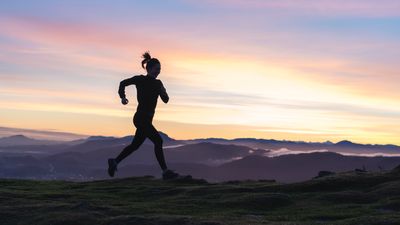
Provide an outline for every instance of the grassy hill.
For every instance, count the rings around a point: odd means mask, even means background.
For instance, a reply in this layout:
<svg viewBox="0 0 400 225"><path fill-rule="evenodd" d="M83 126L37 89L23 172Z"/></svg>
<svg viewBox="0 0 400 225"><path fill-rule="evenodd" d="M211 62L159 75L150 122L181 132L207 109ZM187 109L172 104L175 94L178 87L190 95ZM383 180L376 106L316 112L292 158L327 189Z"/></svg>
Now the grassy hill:
<svg viewBox="0 0 400 225"><path fill-rule="evenodd" d="M82 224L127 225L131 224L150 225L182 225L255 224L378 224L400 224L400 167L389 172L375 173L364 173L348 172L292 184L278 184L267 180L235 182L210 183L200 180L164 181L150 177L137 177L89 182L45 181L0 179L0 224L71 225Z"/></svg>

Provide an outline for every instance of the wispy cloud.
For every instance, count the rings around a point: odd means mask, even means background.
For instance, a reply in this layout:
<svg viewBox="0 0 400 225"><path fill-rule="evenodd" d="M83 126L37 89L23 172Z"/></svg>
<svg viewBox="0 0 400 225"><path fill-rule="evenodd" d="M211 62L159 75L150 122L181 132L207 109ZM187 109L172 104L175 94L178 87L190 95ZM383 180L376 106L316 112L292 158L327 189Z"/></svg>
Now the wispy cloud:
<svg viewBox="0 0 400 225"><path fill-rule="evenodd" d="M291 150L286 148L282 148L277 150L272 150L270 151L265 153L264 155L270 157L275 157L285 155L299 154L310 153L323 152L327 152L329 151L325 149L317 150L301 151L295 150Z"/></svg>

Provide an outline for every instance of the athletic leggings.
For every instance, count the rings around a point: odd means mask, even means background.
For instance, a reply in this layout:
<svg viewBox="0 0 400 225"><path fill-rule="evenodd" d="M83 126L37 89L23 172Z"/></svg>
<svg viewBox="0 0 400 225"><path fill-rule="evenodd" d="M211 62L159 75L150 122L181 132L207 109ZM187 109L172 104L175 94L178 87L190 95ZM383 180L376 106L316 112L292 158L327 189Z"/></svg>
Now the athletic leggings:
<svg viewBox="0 0 400 225"><path fill-rule="evenodd" d="M137 128L134 137L131 144L125 147L115 160L119 163L126 157L139 148L146 138L149 138L154 144L154 149L157 160L162 170L167 169L164 156L162 147L163 141L159 133L152 124L152 116L147 115L139 113L135 113L133 121L136 128Z"/></svg>

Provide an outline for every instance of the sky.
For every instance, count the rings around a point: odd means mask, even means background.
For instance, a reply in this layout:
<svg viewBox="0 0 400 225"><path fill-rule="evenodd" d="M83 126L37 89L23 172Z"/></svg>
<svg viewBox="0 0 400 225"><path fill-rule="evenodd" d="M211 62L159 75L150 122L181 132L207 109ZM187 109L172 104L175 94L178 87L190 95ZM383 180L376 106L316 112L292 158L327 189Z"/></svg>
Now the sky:
<svg viewBox="0 0 400 225"><path fill-rule="evenodd" d="M4 1L0 5L0 127L43 130L91 135L124 136L135 133L132 118L136 108L136 91L134 86L127 87L126 92L130 103L125 106L121 104L117 91L120 80L146 73L141 67L141 54L146 51L161 61L161 73L158 78L162 80L170 97L168 105L159 100L153 124L160 130L177 139L216 137L228 138L247 137L301 141L332 141L349 140L360 143L387 144L400 144L400 69L398 62L400 55L400 1L396 0L185 0L108 1L104 0L90 1L64 0Z"/></svg>

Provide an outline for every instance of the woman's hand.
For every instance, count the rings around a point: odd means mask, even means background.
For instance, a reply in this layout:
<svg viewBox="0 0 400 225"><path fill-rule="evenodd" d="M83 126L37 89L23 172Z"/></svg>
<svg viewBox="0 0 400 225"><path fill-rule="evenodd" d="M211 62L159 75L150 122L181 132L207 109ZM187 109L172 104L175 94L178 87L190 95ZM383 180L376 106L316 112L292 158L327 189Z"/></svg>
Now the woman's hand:
<svg viewBox="0 0 400 225"><path fill-rule="evenodd" d="M122 98L121 101L122 104L125 105L129 103L128 99L124 98Z"/></svg>

